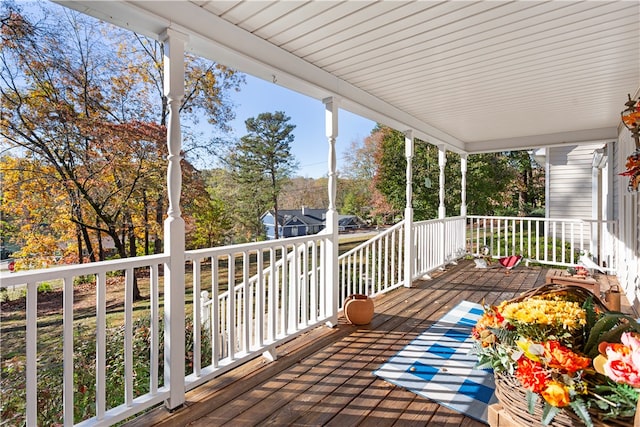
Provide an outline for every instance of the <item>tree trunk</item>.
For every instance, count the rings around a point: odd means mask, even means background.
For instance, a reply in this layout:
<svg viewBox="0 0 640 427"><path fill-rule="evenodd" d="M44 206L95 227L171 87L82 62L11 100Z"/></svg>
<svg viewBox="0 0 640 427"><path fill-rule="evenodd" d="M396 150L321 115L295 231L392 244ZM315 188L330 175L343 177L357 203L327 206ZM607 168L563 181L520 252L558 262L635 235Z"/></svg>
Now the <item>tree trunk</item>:
<svg viewBox="0 0 640 427"><path fill-rule="evenodd" d="M81 265L83 262L83 249L82 238L79 225L76 225L77 232L76 233L78 252L78 261Z"/></svg>
<svg viewBox="0 0 640 427"><path fill-rule="evenodd" d="M103 245L102 238L102 234L98 226L99 224L99 217L96 217L97 240L98 242L98 255L99 255L98 259L101 261L105 260L104 246Z"/></svg>
<svg viewBox="0 0 640 427"><path fill-rule="evenodd" d="M159 226L160 224L160 229L163 229L162 225L163 223L164 212L163 205L163 197L159 196L156 202L156 221ZM155 254L164 253L163 243L163 239L157 234L155 234L154 251Z"/></svg>
<svg viewBox="0 0 640 427"><path fill-rule="evenodd" d="M147 203L147 195L144 189L142 193L143 201L143 209L144 231L144 251L145 255L149 255L150 248L149 247L149 215Z"/></svg>

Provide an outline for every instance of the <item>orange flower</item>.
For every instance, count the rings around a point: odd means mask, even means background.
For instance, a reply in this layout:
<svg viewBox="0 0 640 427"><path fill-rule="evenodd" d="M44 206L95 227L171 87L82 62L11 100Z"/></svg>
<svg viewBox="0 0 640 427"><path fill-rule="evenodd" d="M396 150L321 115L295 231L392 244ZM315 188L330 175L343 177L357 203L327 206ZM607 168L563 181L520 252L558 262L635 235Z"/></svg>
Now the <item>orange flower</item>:
<svg viewBox="0 0 640 427"><path fill-rule="evenodd" d="M540 394L542 395L546 402L553 406L558 407L562 407L570 405L570 396L567 388L561 383L557 381L549 381L546 387Z"/></svg>
<svg viewBox="0 0 640 427"><path fill-rule="evenodd" d="M562 369L570 373L574 373L578 371L586 368L591 365L591 358L583 357L575 353L568 348L563 346L557 341L548 341L544 343L545 357L547 360L547 365L552 368Z"/></svg>
<svg viewBox="0 0 640 427"><path fill-rule="evenodd" d="M535 393L539 393L546 388L548 381L548 377L546 372L541 364L526 357L520 357L517 363L517 368L515 372L516 377L524 387Z"/></svg>

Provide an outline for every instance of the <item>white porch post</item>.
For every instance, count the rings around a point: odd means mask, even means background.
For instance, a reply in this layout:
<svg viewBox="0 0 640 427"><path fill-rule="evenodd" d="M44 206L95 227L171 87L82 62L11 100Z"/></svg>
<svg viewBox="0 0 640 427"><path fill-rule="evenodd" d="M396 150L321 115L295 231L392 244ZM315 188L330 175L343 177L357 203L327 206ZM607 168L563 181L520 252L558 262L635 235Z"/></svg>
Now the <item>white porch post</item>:
<svg viewBox="0 0 640 427"><path fill-rule="evenodd" d="M439 147L439 155L438 159L440 175L439 173L439 207L438 211L439 219L443 219L446 217L445 198L445 177L446 155L446 149L443 147Z"/></svg>
<svg viewBox="0 0 640 427"><path fill-rule="evenodd" d="M328 209L326 217L326 230L327 234L325 254L326 269L325 282L325 289L327 325L332 327L337 325L337 319L339 287L338 244L339 246L338 225L338 214L336 208L337 178L336 165L336 151L335 146L338 133L338 100L332 97L323 100L325 107L325 117L326 135L329 143L328 162Z"/></svg>
<svg viewBox="0 0 640 427"><path fill-rule="evenodd" d="M460 212L460 216L466 217L467 213L466 196L466 182L467 176L466 178L467 168L467 154L461 154L460 162L461 170L461 199Z"/></svg>
<svg viewBox="0 0 640 427"><path fill-rule="evenodd" d="M181 142L181 134L179 110L184 94L184 53L187 36L168 28L164 35L164 80L164 89L167 100L169 115L167 134L168 158L167 185L169 206L164 226L164 252L170 256L170 261L165 265L164 282L164 385L170 388L169 397L165 404L168 409L174 409L182 405L185 400L184 378L185 374L185 310L184 297L185 285L184 281L185 271L184 259L185 245L185 223L181 216L180 199L182 181L180 164Z"/></svg>
<svg viewBox="0 0 640 427"><path fill-rule="evenodd" d="M405 240L404 279L404 286L408 288L411 287L414 273L415 258L416 252L414 247L413 224L412 193L412 160L414 153L414 146L413 131L410 130L405 132L405 146L406 168L406 203L404 216L405 220Z"/></svg>

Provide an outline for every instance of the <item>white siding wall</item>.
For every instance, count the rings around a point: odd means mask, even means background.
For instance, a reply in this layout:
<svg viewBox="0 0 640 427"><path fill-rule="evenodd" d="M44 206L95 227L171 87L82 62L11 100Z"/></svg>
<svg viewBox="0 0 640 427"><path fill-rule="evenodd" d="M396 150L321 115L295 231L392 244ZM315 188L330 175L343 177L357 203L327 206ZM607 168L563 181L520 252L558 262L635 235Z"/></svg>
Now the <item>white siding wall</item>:
<svg viewBox="0 0 640 427"><path fill-rule="evenodd" d="M586 219L592 218L592 166L593 153L595 149L602 148L604 144L554 147L548 149L549 163L549 200L547 200L547 216L553 218L563 218Z"/></svg>
<svg viewBox="0 0 640 427"><path fill-rule="evenodd" d="M594 150L601 148L606 144L576 145L547 148L548 162L548 180L549 186L547 190L546 215L550 218L564 218L588 220L594 218L592 203L598 203L593 200L593 190L592 163ZM591 241L591 228L585 226L582 237L586 243ZM597 253L592 248L588 248L593 254Z"/></svg>
<svg viewBox="0 0 640 427"><path fill-rule="evenodd" d="M629 300L637 310L640 310L640 220L640 196L637 192L632 193L627 190L628 178L617 175L625 169L626 157L635 151L635 144L627 128L621 127L615 158L616 164L614 168L615 175L613 176L617 216L619 220L619 252L620 261L618 265L618 279Z"/></svg>

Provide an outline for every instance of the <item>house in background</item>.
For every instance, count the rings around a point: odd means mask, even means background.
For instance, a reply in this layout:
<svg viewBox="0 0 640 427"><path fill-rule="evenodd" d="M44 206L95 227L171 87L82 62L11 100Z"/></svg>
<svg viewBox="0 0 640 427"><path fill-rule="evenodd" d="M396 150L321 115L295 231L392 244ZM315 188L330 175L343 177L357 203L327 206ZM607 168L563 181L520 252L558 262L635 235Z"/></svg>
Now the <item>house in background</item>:
<svg viewBox="0 0 640 427"><path fill-rule="evenodd" d="M316 234L325 227L325 222L327 209L310 209L303 206L301 209L293 210L279 210L277 223L278 229L278 237L283 238ZM275 213L272 209L261 216L261 219L266 231L266 237L270 240L275 238L275 226L276 228Z"/></svg>
<svg viewBox="0 0 640 427"><path fill-rule="evenodd" d="M311 209L303 206L301 209L293 210L278 210L278 237L283 238L300 236L317 234L326 227L326 219L327 209ZM352 231L358 229L363 225L363 221L354 215L339 215L338 220L338 227L340 232ZM274 211L270 210L261 216L261 219L266 231L266 237L270 240L275 239L275 228L276 224Z"/></svg>

